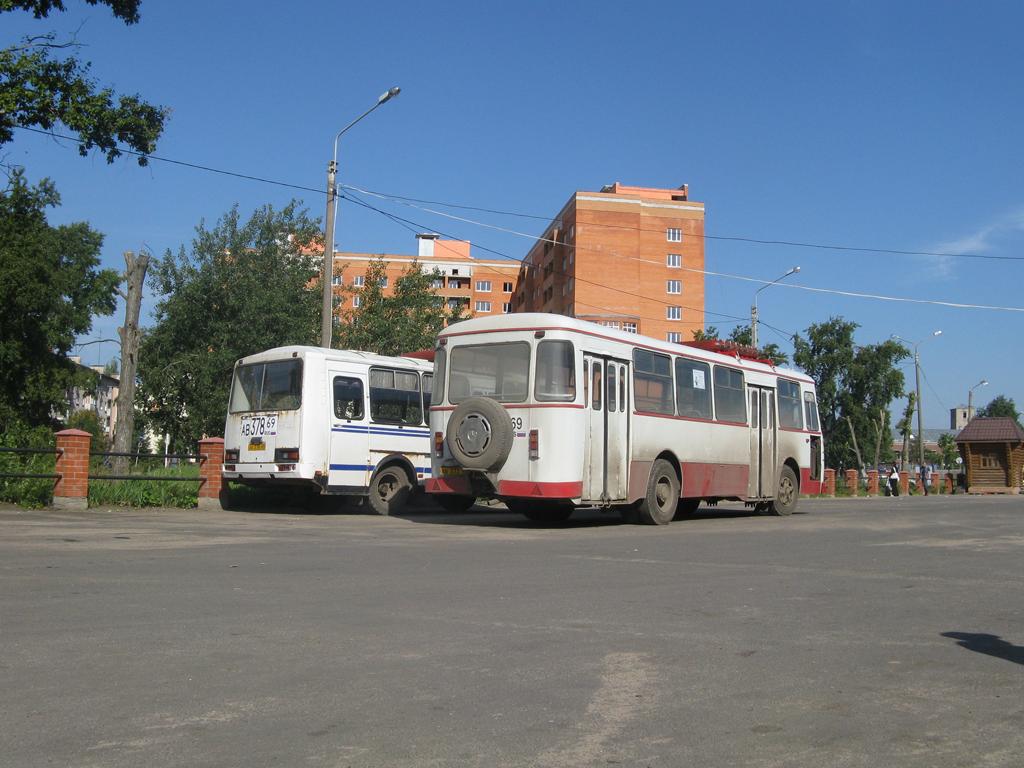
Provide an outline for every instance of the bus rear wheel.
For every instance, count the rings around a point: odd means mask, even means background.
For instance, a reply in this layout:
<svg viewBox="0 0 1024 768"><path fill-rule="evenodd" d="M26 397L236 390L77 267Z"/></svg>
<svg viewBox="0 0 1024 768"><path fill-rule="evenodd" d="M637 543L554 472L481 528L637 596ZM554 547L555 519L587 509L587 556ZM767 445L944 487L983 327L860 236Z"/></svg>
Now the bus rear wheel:
<svg viewBox="0 0 1024 768"><path fill-rule="evenodd" d="M399 512L404 506L411 492L412 485L405 471L397 465L392 465L379 470L375 475L370 486L368 500L370 506L374 513L383 516L387 516Z"/></svg>
<svg viewBox="0 0 1024 768"><path fill-rule="evenodd" d="M767 513L779 516L786 516L791 515L796 507L799 496L799 485L794 471L788 466L783 466L779 475L779 486L775 497L768 505Z"/></svg>
<svg viewBox="0 0 1024 768"><path fill-rule="evenodd" d="M670 463L664 459L658 459L653 463L647 486L646 495L638 504L636 511L641 523L656 525L666 525L674 519L679 501L680 486L678 478L674 469Z"/></svg>

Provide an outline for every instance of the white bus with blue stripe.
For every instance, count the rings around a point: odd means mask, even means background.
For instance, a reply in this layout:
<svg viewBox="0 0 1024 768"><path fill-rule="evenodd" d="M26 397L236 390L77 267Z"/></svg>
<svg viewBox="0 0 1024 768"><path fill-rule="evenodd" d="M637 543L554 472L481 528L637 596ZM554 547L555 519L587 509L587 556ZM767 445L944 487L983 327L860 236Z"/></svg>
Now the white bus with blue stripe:
<svg viewBox="0 0 1024 768"><path fill-rule="evenodd" d="M386 516L401 510L412 492L431 475L429 416L433 362L411 357L387 357L365 352L290 345L248 356L235 364L225 428L224 479L251 485L303 486L327 494L366 499L373 511Z"/></svg>

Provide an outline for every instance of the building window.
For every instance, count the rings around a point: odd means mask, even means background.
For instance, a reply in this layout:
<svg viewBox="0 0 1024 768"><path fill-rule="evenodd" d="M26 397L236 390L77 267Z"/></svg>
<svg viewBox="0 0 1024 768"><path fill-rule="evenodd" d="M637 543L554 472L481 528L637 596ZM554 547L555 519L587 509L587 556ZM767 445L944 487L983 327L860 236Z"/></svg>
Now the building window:
<svg viewBox="0 0 1024 768"><path fill-rule="evenodd" d="M475 306L475 310L478 312L491 312L491 301L476 301Z"/></svg>
<svg viewBox="0 0 1024 768"><path fill-rule="evenodd" d="M438 278L433 280L431 285L433 289L440 289L444 288L444 278Z"/></svg>
<svg viewBox="0 0 1024 768"><path fill-rule="evenodd" d="M355 308L359 308L361 305L361 297L359 296L354 296L352 300L354 309Z"/></svg>
<svg viewBox="0 0 1024 768"><path fill-rule="evenodd" d="M365 283L365 276L361 275L356 275L353 279L353 286L358 287L363 287Z"/></svg>
<svg viewBox="0 0 1024 768"><path fill-rule="evenodd" d="M668 242L682 242L682 230L679 228L667 228L666 231L666 238Z"/></svg>
<svg viewBox="0 0 1024 768"><path fill-rule="evenodd" d="M338 286L342 284L342 277L339 275L336 275L332 276L332 285L334 286Z"/></svg>
<svg viewBox="0 0 1024 768"><path fill-rule="evenodd" d="M569 238L570 240L574 239L575 233L575 225L571 225L570 227L569 234Z"/></svg>
<svg viewBox="0 0 1024 768"><path fill-rule="evenodd" d="M671 320L681 320L681 307L677 306L667 306L666 309L666 319Z"/></svg>
<svg viewBox="0 0 1024 768"><path fill-rule="evenodd" d="M667 254L666 261L666 266L672 268L681 268L681 254L671 253Z"/></svg>
<svg viewBox="0 0 1024 768"><path fill-rule="evenodd" d="M681 343L681 334L678 332L667 332L667 341L673 343Z"/></svg>
<svg viewBox="0 0 1024 768"><path fill-rule="evenodd" d="M513 282L503 282L503 292L507 293L511 293L513 290Z"/></svg>
<svg viewBox="0 0 1024 768"><path fill-rule="evenodd" d="M388 286L389 280L388 282L388 277L384 276L386 277L382 277L379 284L381 288L387 288Z"/></svg>
<svg viewBox="0 0 1024 768"><path fill-rule="evenodd" d="M623 322L622 330L629 333L638 333L637 323L633 322Z"/></svg>
<svg viewBox="0 0 1024 768"><path fill-rule="evenodd" d="M491 292L492 288L491 281L487 280L478 280L476 283L476 292Z"/></svg>
<svg viewBox="0 0 1024 768"><path fill-rule="evenodd" d="M681 280L667 280L666 283L666 292L669 294L681 294Z"/></svg>
<svg viewBox="0 0 1024 768"><path fill-rule="evenodd" d="M511 313L512 311L512 304L510 303L503 303L502 308L503 306L503 313Z"/></svg>
<svg viewBox="0 0 1024 768"><path fill-rule="evenodd" d="M569 264L572 265L574 264L574 249L570 251L569 256Z"/></svg>

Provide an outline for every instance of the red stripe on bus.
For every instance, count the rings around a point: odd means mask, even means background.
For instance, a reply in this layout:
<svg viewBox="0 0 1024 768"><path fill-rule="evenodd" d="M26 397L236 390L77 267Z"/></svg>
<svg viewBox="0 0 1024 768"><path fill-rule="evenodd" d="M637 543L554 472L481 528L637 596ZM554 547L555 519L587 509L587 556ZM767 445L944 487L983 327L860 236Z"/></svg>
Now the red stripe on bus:
<svg viewBox="0 0 1024 768"><path fill-rule="evenodd" d="M582 482L549 482L515 481L502 480L498 482L497 496L562 499L577 498L582 496Z"/></svg>
<svg viewBox="0 0 1024 768"><path fill-rule="evenodd" d="M801 468L800 475L800 494L816 495L820 493L823 485L823 480L812 480L810 476L811 470L808 468Z"/></svg>

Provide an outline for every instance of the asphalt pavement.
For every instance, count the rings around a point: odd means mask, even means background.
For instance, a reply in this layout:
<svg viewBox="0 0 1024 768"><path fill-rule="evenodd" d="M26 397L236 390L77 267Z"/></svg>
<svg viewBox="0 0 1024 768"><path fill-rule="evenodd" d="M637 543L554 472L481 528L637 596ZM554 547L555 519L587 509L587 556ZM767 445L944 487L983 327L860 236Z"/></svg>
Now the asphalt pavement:
<svg viewBox="0 0 1024 768"><path fill-rule="evenodd" d="M178 510L0 511L0 765L108 767L291 766L544 766L1020 766L1024 760L1024 497L936 497L800 502L799 515L763 518L724 504L663 528L624 525L613 512L581 511L565 526L539 529L509 512L481 508L457 517L424 509L396 518L289 511L209 512Z"/></svg>

